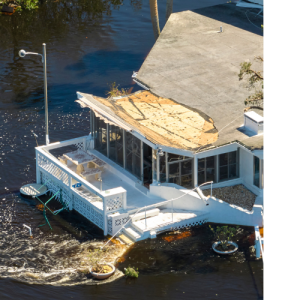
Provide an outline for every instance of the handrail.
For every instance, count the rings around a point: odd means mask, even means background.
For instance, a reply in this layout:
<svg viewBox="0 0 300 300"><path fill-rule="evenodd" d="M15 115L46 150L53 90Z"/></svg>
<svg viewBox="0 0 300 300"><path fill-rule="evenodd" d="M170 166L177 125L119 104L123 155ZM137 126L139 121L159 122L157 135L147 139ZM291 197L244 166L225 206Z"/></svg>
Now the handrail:
<svg viewBox="0 0 300 300"><path fill-rule="evenodd" d="M262 245L262 237L261 239L260 233L258 237L260 244L260 248L262 255L262 260L264 257L264 253Z"/></svg>
<svg viewBox="0 0 300 300"><path fill-rule="evenodd" d="M47 145L43 145L35 148L38 149L42 149L47 151L52 150L58 148L64 147L69 145L76 144L76 142L81 141L81 139L84 143L89 136L88 135L86 136L80 137L64 141L60 142L55 142Z"/></svg>
<svg viewBox="0 0 300 300"><path fill-rule="evenodd" d="M49 159L52 163L67 173L67 175L71 176L76 179L80 182L89 190L99 196L103 199L103 195L101 195L101 191L95 187L83 178L71 170L69 169L63 164L53 156L49 153L45 152L46 151L42 152L37 146L36 151L38 152L43 156L44 156ZM52 174L48 172L49 174L53 176Z"/></svg>
<svg viewBox="0 0 300 300"><path fill-rule="evenodd" d="M130 223L137 213L141 211L143 208L145 211L145 223L146 221L146 208L153 207L153 206L156 207L164 205L165 203L172 202L179 199L190 194L190 193L204 185L210 183L211 183L212 185L213 181L209 182L207 182L200 185L189 191L189 192L174 199L172 199L162 202L158 204L155 204L143 207L137 210L133 216L129 216L129 218L125 224L109 239L101 249L102 249L118 234L126 225ZM172 213L172 223L173 221L173 211Z"/></svg>

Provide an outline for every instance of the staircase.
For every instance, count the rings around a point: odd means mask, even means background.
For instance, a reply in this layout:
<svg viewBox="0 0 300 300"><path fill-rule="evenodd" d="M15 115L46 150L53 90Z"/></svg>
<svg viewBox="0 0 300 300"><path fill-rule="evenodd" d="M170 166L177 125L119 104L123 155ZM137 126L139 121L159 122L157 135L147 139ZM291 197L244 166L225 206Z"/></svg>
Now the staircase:
<svg viewBox="0 0 300 300"><path fill-rule="evenodd" d="M189 211L174 209L175 210L167 209L163 209L156 208L146 211L146 220L145 217L145 212L141 212L135 215L131 215L132 221L126 226L122 230L118 237L126 244L131 244L135 242L149 238L156 238L157 234L167 231L175 230L175 229L193 226L202 224L208 219L209 213L205 212L197 211Z"/></svg>

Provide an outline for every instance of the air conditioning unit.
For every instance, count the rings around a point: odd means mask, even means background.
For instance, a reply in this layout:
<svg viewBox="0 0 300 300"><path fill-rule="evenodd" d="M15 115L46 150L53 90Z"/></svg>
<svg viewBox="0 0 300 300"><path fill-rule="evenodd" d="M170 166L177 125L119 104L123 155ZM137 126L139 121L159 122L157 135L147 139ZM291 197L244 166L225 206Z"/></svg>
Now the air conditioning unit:
<svg viewBox="0 0 300 300"><path fill-rule="evenodd" d="M256 133L256 134L260 134L263 133L263 128L264 118L255 112L253 111L248 112L244 113L244 127L249 130Z"/></svg>

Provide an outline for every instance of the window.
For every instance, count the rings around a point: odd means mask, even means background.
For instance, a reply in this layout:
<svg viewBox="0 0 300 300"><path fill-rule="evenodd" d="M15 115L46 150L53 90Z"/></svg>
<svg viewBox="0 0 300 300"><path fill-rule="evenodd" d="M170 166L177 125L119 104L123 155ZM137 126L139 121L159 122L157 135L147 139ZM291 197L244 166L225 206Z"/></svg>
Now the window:
<svg viewBox="0 0 300 300"><path fill-rule="evenodd" d="M160 167L159 165L160 175L160 181L161 183L166 182L166 162L165 151L163 156L159 156L159 161Z"/></svg>
<svg viewBox="0 0 300 300"><path fill-rule="evenodd" d="M169 182L172 183L188 188L192 188L193 186L193 159L189 158L181 161L175 161L171 163L167 163L169 164Z"/></svg>
<svg viewBox="0 0 300 300"><path fill-rule="evenodd" d="M215 157L213 156L209 156L211 157L201 158L203 159L198 159L198 185L210 181L215 181Z"/></svg>
<svg viewBox="0 0 300 300"><path fill-rule="evenodd" d="M117 163L122 166L123 164L123 131L122 129L118 127L113 125L109 125L109 158Z"/></svg>
<svg viewBox="0 0 300 300"><path fill-rule="evenodd" d="M130 133L126 132L125 144L126 146L125 152L126 154L126 169L138 178L141 179L141 141Z"/></svg>
<svg viewBox="0 0 300 300"><path fill-rule="evenodd" d="M238 155L238 151L234 151L232 152L221 154L219 156L219 181L221 181L233 179L239 177L239 172Z"/></svg>
<svg viewBox="0 0 300 300"><path fill-rule="evenodd" d="M253 184L258 187L260 188L260 159L258 157L254 156L254 160L253 175Z"/></svg>
<svg viewBox="0 0 300 300"><path fill-rule="evenodd" d="M94 118L95 122L94 138L95 144L95 149L106 156L107 156L107 125L104 121L99 119L100 118Z"/></svg>

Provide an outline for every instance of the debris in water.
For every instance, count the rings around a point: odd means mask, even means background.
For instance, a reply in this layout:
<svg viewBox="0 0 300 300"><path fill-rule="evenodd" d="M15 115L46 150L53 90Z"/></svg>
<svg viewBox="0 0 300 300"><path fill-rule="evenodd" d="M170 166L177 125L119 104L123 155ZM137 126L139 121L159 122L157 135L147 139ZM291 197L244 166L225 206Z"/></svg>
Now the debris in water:
<svg viewBox="0 0 300 300"><path fill-rule="evenodd" d="M169 236L163 237L164 240L168 242L172 242L173 241L182 239L193 235L192 234L190 231L186 231L181 233L173 232L175 233Z"/></svg>

